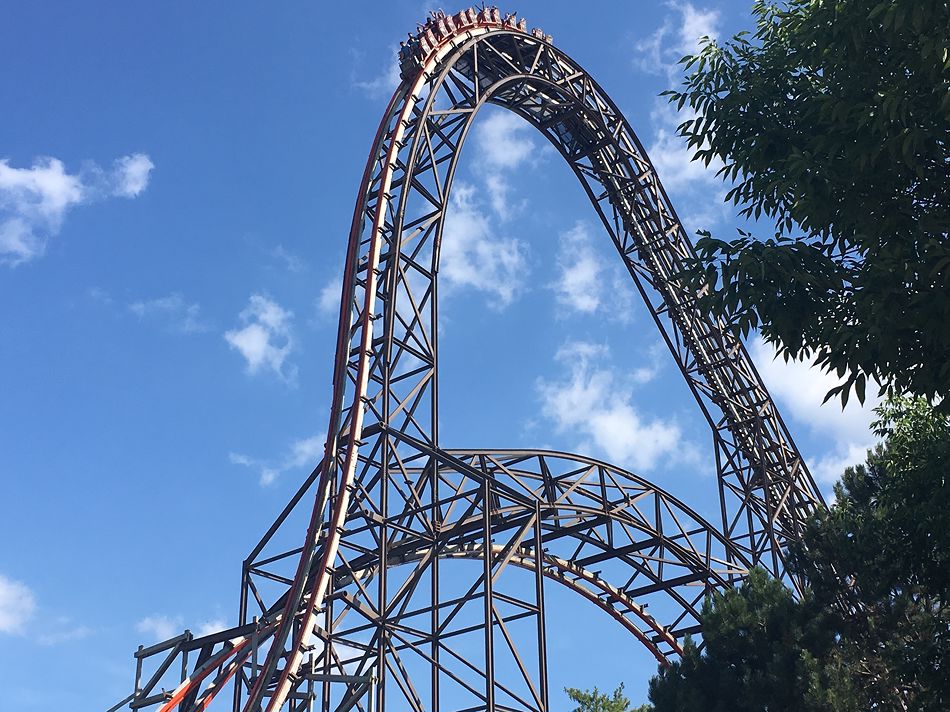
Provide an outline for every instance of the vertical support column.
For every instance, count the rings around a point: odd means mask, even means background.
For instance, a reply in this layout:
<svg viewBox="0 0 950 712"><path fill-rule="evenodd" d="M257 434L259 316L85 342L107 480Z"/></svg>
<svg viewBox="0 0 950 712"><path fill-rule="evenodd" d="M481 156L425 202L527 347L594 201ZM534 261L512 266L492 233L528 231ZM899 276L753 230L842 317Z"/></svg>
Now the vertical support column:
<svg viewBox="0 0 950 712"><path fill-rule="evenodd" d="M247 624L249 565L250 556L242 562L242 572L238 624L241 625ZM238 711L241 707L244 687L243 678L240 668L235 677L233 696L233 708Z"/></svg>
<svg viewBox="0 0 950 712"><path fill-rule="evenodd" d="M380 447L382 471L380 475L380 505L381 519L379 526L379 565L377 603L379 614L377 621L377 667L378 685L374 691L376 696L376 709L385 710L386 674L386 658L388 643L388 586L387 582L388 564L388 546L389 542L388 527L389 510L388 505L388 498L390 483L389 463L392 451L396 446L391 444L390 435L385 430L379 435L384 439ZM384 396L384 413L388 414L388 387Z"/></svg>
<svg viewBox="0 0 950 712"><path fill-rule="evenodd" d="M136 669L134 683L134 697L136 698L141 695L142 690L141 687L141 682L143 659L141 653L144 648L144 645L138 645L138 654L135 655L136 659Z"/></svg>
<svg viewBox="0 0 950 712"><path fill-rule="evenodd" d="M442 519L439 493L438 462L436 458L430 458L430 494L432 498L432 509L431 518L433 530L433 539L432 546L434 554L430 566L430 604L431 608L430 619L430 631L431 635L430 654L432 659L431 670L430 694L431 698L431 711L436 712L441 711L440 698L440 637L439 632L441 623L440 608L440 573L441 533Z"/></svg>
<svg viewBox="0 0 950 712"><path fill-rule="evenodd" d="M440 693L440 597L440 559L442 539L442 513L440 501L439 462L434 456L430 461L430 474L431 520L433 532L433 546L434 554L430 567L431 585L430 597L431 613L431 633L430 654L432 658L430 692L432 712L441 712ZM439 220L432 251L430 313L429 331L431 343L432 367L430 424L433 447L439 448L439 416L438 412L439 394L438 264L443 222ZM444 210L444 203L440 208Z"/></svg>
<svg viewBox="0 0 950 712"><path fill-rule="evenodd" d="M369 690L367 705L367 712L373 712L377 709L376 705L377 683L378 682L377 673L371 671L368 684Z"/></svg>
<svg viewBox="0 0 950 712"><path fill-rule="evenodd" d="M491 480L484 468L485 475L482 485L483 513L483 569L484 581L483 585L484 601L485 684L486 712L494 712L494 657L493 634L494 621L493 612L492 578L493 568L492 561Z"/></svg>
<svg viewBox="0 0 950 712"><path fill-rule="evenodd" d="M314 651L311 651L310 662L310 674L307 680L307 695L308 701L307 708L308 712L314 712L314 701L315 697L314 686L314 680L316 672Z"/></svg>
<svg viewBox="0 0 950 712"><path fill-rule="evenodd" d="M718 430L713 430L713 446L716 464L717 483L719 495L720 507L722 526L721 530L727 538L732 539L728 517L727 500L726 490L724 482L725 474L723 470L722 443ZM730 570L730 581L734 580L731 570L735 568L735 562L732 556L731 550L727 548L726 555Z"/></svg>
<svg viewBox="0 0 950 712"><path fill-rule="evenodd" d="M259 637L259 619L255 615L253 619L254 629L252 632L251 647L251 684L253 685L256 680L258 673L258 659Z"/></svg>
<svg viewBox="0 0 950 712"><path fill-rule="evenodd" d="M187 677L189 668L188 667L188 661L189 653L186 648L182 653L180 673L181 672L180 682L184 682ZM187 637L184 642L190 642L194 637L189 629L185 631Z"/></svg>
<svg viewBox="0 0 950 712"><path fill-rule="evenodd" d="M539 676L538 682L542 705L542 712L547 712L549 708L546 647L546 631L544 597L544 584L543 567L544 563L543 540L541 525L541 500L535 502L534 539L535 567L535 578L537 613L538 672Z"/></svg>
<svg viewBox="0 0 950 712"><path fill-rule="evenodd" d="M330 712L330 707L331 703L330 698L331 689L330 685L331 663L331 655L333 640L333 600L332 596L333 592L333 585L332 580L328 588L327 602L324 611L324 628L325 632L321 692L322 696L321 703L321 712Z"/></svg>

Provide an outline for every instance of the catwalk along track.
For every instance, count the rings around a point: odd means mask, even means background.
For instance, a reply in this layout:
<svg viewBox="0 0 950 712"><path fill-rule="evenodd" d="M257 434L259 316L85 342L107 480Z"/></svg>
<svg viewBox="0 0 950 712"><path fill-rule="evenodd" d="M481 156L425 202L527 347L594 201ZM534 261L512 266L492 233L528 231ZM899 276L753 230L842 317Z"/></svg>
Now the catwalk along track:
<svg viewBox="0 0 950 712"><path fill-rule="evenodd" d="M673 278L694 252L642 146L618 108L582 67L524 20L486 8L432 16L400 49L402 80L385 111L359 188L344 271L326 454L244 562L238 626L199 638L189 632L137 652L134 694L114 707L189 712L208 709L256 710L543 711L550 709L546 635L552 627L573 624L545 613L545 590L558 583L607 613L663 663L680 652L684 635L701 632L701 602L710 592L734 585L756 564L798 587L786 570L783 547L799 536L804 519L825 504L744 347ZM447 206L462 145L477 114L488 103L521 116L552 144L580 183L710 426L721 508L718 521L708 522L678 499L630 472L580 455L536 450L443 449L439 439L438 267Z"/></svg>

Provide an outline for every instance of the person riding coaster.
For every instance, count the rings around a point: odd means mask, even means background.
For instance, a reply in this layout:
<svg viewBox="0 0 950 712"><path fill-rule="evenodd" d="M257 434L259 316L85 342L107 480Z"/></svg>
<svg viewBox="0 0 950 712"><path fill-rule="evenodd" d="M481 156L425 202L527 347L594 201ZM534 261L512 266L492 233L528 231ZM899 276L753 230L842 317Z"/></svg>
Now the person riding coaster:
<svg viewBox="0 0 950 712"><path fill-rule="evenodd" d="M400 43L399 53L400 75L402 79L408 79L422 65L427 57L446 39L456 36L459 30L479 26L496 26L528 33L526 18L518 18L516 12L505 13L504 18L497 6L484 6L480 8L467 8L453 15L448 15L440 9L431 11L423 24L417 24L417 32L415 36L409 33L406 41ZM534 38L550 43L553 39L539 28L534 28L529 32Z"/></svg>

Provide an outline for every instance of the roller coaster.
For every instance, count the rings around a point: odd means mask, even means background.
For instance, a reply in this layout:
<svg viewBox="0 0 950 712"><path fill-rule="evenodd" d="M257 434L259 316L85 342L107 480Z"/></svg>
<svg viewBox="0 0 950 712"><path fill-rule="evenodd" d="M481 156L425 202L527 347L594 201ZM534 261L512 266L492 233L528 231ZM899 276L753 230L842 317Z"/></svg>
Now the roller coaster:
<svg viewBox="0 0 950 712"><path fill-rule="evenodd" d="M450 15L435 12L400 48L401 82L385 110L359 187L345 262L326 453L243 563L238 624L206 637L185 633L137 652L133 694L110 709L199 712L211 707L242 712L384 710L547 712L550 705L546 633L550 625L569 625L546 616L545 590L558 583L604 611L663 663L680 654L683 637L702 632L701 603L712 592L734 586L755 565L799 588L800 582L786 570L785 546L799 537L805 519L825 504L744 346L723 323L697 306L699 295L675 280L694 251L643 147L615 104L582 67L524 20L487 6ZM538 450L442 449L439 438L438 268L449 198L462 145L479 110L491 103L523 118L550 142L576 177L643 300L711 430L721 518L710 523L677 498L630 472L581 455Z"/></svg>

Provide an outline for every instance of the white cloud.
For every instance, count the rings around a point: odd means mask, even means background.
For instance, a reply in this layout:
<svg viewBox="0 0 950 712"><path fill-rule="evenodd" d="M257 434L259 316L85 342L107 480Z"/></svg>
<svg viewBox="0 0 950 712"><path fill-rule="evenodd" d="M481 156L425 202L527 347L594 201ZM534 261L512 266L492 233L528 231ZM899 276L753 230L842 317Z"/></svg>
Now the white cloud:
<svg viewBox="0 0 950 712"><path fill-rule="evenodd" d="M0 160L0 262L14 266L42 255L45 251L48 239L59 232L67 209L83 201L83 187L78 175L68 175L62 162L53 158L37 159L31 169L11 168L6 160Z"/></svg>
<svg viewBox="0 0 950 712"><path fill-rule="evenodd" d="M838 440L854 440L867 439L870 432L870 423L876 418L872 411L880 402L876 387L869 387L866 401L862 407L853 396L843 411L837 398L822 404L826 393L841 382L835 375L826 373L808 362L791 360L786 363L783 358L776 358L774 349L758 336L751 341L749 349L758 369L771 393L779 399L791 415L818 433L825 433Z"/></svg>
<svg viewBox="0 0 950 712"><path fill-rule="evenodd" d="M698 8L690 2L668 2L665 4L674 11L666 16L659 28L647 37L635 44L635 65L643 71L674 77L678 71L678 61L687 54L695 54L700 48L700 40L704 37L717 38L721 14L716 9Z"/></svg>
<svg viewBox="0 0 950 712"><path fill-rule="evenodd" d="M318 313L322 316L327 317L333 316L337 314L340 306L341 290L341 284L338 278L335 277L322 287L316 300L316 305Z"/></svg>
<svg viewBox="0 0 950 712"><path fill-rule="evenodd" d="M165 320L169 327L174 331L186 334L202 332L207 330L207 325L203 323L200 317L200 306L196 303L188 303L180 293L172 293L166 296L154 299L134 302L129 305L129 310L140 318L157 317Z"/></svg>
<svg viewBox="0 0 950 712"><path fill-rule="evenodd" d="M525 198L517 200L512 197L512 190L508 178L500 172L497 172L484 176L484 182L490 205L495 214L504 222L509 220L516 215L522 213L528 204Z"/></svg>
<svg viewBox="0 0 950 712"><path fill-rule="evenodd" d="M227 623L224 619L216 618L200 624L195 632L196 637L201 637L222 631L229 627Z"/></svg>
<svg viewBox="0 0 950 712"><path fill-rule="evenodd" d="M0 264L15 266L42 256L45 252L49 240L60 232L66 214L72 207L113 196L136 197L146 188L153 165L145 154L135 154L117 159L112 170L108 172L91 163L83 173L69 174L61 160L50 157L37 158L30 168L15 168L5 159L0 159Z"/></svg>
<svg viewBox="0 0 950 712"><path fill-rule="evenodd" d="M144 618L138 621L135 626L137 632L147 635L154 642L160 642L182 634L186 628L183 616L179 615L172 616L161 614L155 614ZM221 618L212 618L190 629L196 638L219 632L228 628L227 622Z"/></svg>
<svg viewBox="0 0 950 712"><path fill-rule="evenodd" d="M817 483L827 486L835 483L841 478L846 468L865 462L868 450L873 448L874 442L869 440L864 442L848 442L819 457L813 459L810 463L810 469Z"/></svg>
<svg viewBox="0 0 950 712"><path fill-rule="evenodd" d="M665 344L661 341L657 341L648 349L648 363L635 368L631 375L634 382L640 384L649 383L655 379L662 369L665 360L669 360L669 351Z"/></svg>
<svg viewBox="0 0 950 712"><path fill-rule="evenodd" d="M304 467L306 465L312 468L322 457L325 445L326 439L325 435L320 434L297 440L292 443L288 457L285 459L283 469Z"/></svg>
<svg viewBox="0 0 950 712"><path fill-rule="evenodd" d="M114 179L114 195L124 197L135 197L142 193L147 187L154 164L146 154L137 153L119 158L115 162L113 173Z"/></svg>
<svg viewBox="0 0 950 712"><path fill-rule="evenodd" d="M876 417L872 410L880 403L876 386L869 385L866 401L863 407L853 395L846 408L842 410L839 399L834 398L823 404L826 393L841 382L832 374L828 374L806 361L785 361L781 358L776 358L774 349L758 336L749 343L749 351L769 391L778 401L782 411L810 430L814 436L825 443L823 452L810 459L815 479L824 484L830 484L838 479L846 466L863 462L865 452L875 444L875 438L870 430L870 424Z"/></svg>
<svg viewBox="0 0 950 712"><path fill-rule="evenodd" d="M603 453L611 463L637 470L650 470L660 464L669 465L679 463L695 464L698 460L698 452L692 443L685 441L679 426L673 421L646 417L633 406L631 394L632 382L653 377L643 374L630 376L620 373L605 363L610 357L606 346L578 341L568 343L557 352L556 359L567 368L566 377L553 381L539 380L537 386L544 417L552 421L558 432L576 431L589 440L580 447L591 447Z"/></svg>
<svg viewBox="0 0 950 712"><path fill-rule="evenodd" d="M696 53L700 47L700 41L704 36L715 40L718 36L718 28L720 20L720 14L717 10L709 9L699 9L690 2L673 5L681 12L681 22L678 27L678 37L679 43L677 49L681 55Z"/></svg>
<svg viewBox="0 0 950 712"><path fill-rule="evenodd" d="M695 176L696 183L702 185L705 196L704 199L687 201L678 215L688 235L694 235L697 230L708 228L714 224L726 221L731 217L731 205L724 200L727 190L718 179L713 181L711 172L701 177ZM684 177L691 174L685 173L680 173Z"/></svg>
<svg viewBox="0 0 950 712"><path fill-rule="evenodd" d="M537 147L532 137L534 129L524 119L509 111L496 111L478 121L474 127L477 155L481 165L490 169L515 170L537 153Z"/></svg>
<svg viewBox="0 0 950 712"><path fill-rule="evenodd" d="M560 234L556 261L557 265L557 277L552 285L558 305L568 313L575 313L588 315L600 312L611 318L626 324L632 319L632 283L620 265L619 257L609 264L595 249L594 240L585 222L579 220L572 228Z"/></svg>
<svg viewBox="0 0 950 712"><path fill-rule="evenodd" d="M400 69L398 61L398 49L391 48L389 61L379 74L368 80L354 80L353 85L371 99L379 99L388 98L393 93L400 83Z"/></svg>
<svg viewBox="0 0 950 712"><path fill-rule="evenodd" d="M578 222L569 230L560 235L558 257L557 255L558 278L554 285L557 302L572 311L589 314L597 311L601 304L603 285L602 274L605 268L592 247L589 234L584 223Z"/></svg>
<svg viewBox="0 0 950 712"><path fill-rule="evenodd" d="M292 325L293 313L284 309L274 301L261 294L253 294L249 300L249 304L239 315L243 328L227 331L224 336L228 343L246 359L248 371L253 374L264 368L270 369L286 382L290 384L295 383L297 371L296 366L286 361L294 347L294 342Z"/></svg>
<svg viewBox="0 0 950 712"><path fill-rule="evenodd" d="M36 639L39 644L46 646L53 646L84 639L88 637L94 632L92 628L84 625L74 625L70 619L61 617L49 623L54 626L45 632L38 634Z"/></svg>
<svg viewBox="0 0 950 712"><path fill-rule="evenodd" d="M68 617L60 616L52 617L45 615L33 623L37 607L35 597L31 589L25 584L0 575L0 633L13 634L24 634L30 623L30 633L36 642L45 646L56 645L88 637L93 631L90 627L83 625L75 625Z"/></svg>
<svg viewBox="0 0 950 712"><path fill-rule="evenodd" d="M513 197L513 191L509 177L526 164L536 165L543 152L534 139L534 128L519 116L507 110L491 107L475 122L472 134L475 152L474 173L481 178L489 205L498 218L504 222L523 212L528 204L526 199Z"/></svg>
<svg viewBox="0 0 950 712"><path fill-rule="evenodd" d="M488 218L477 201L474 187L457 181L452 192L449 211L446 217L440 257L440 275L443 284L451 288L470 287L486 293L492 298L491 305L502 309L514 300L523 287L528 270L525 245L520 240L497 237Z"/></svg>
<svg viewBox="0 0 950 712"><path fill-rule="evenodd" d="M113 306L114 300L107 290L97 286L88 289L87 292L88 297L93 301L104 306Z"/></svg>
<svg viewBox="0 0 950 712"><path fill-rule="evenodd" d="M539 150L533 138L533 127L518 116L506 110L491 108L476 121L472 133L475 156L472 173L480 186L458 180L454 184L444 228L440 257L440 274L448 287L472 287L490 295L490 306L503 309L514 300L522 289L527 271L526 246L521 241L499 236L495 218L503 223L526 210L527 200L513 196L510 176L525 164L537 162Z"/></svg>
<svg viewBox="0 0 950 712"><path fill-rule="evenodd" d="M184 628L183 618L180 616L157 615L148 616L137 622L135 627L138 632L149 636L155 642L160 642L171 638L183 632Z"/></svg>
<svg viewBox="0 0 950 712"><path fill-rule="evenodd" d="M282 473L291 470L305 468L309 471L317 465L323 456L326 439L326 435L322 433L316 435L296 440L291 443L284 454L276 463L251 457L245 454L233 452L229 453L229 459L231 463L258 470L259 474L259 484L263 487L273 484Z"/></svg>
<svg viewBox="0 0 950 712"><path fill-rule="evenodd" d="M297 273L304 272L307 268L307 262L297 255L288 251L283 245L276 245L278 246L270 251L270 256L281 262L288 272Z"/></svg>
<svg viewBox="0 0 950 712"><path fill-rule="evenodd" d="M254 466L256 461L248 456L240 453L231 452L229 455L229 459L231 463L243 466L250 467Z"/></svg>
<svg viewBox="0 0 950 712"><path fill-rule="evenodd" d="M648 149L648 154L664 186L671 190L680 190L694 184L701 183L711 186L718 186L721 182L715 173L722 164L718 161L711 162L708 168L704 162L692 160L694 149L688 147L686 140L676 134L671 125L678 119L674 116L672 121L665 121L666 125L656 129L653 142ZM715 217L715 213L708 210L701 214L705 217ZM713 199L712 194L707 199Z"/></svg>
<svg viewBox="0 0 950 712"><path fill-rule="evenodd" d="M31 620L36 608L36 604L34 594L26 584L0 575L0 633L19 634L24 632L27 623Z"/></svg>
<svg viewBox="0 0 950 712"><path fill-rule="evenodd" d="M718 161L712 161L708 167L702 162L692 160L694 149L688 148L685 140L677 135L676 127L685 120L696 116L687 108L679 112L662 96L655 100L651 118L654 134L647 146L647 153L665 187L676 194L680 205L689 206L682 217L690 230L710 227L727 216L730 210L722 201L721 181L715 173L723 165ZM699 50L701 36L717 37L720 15L717 10L699 7L689 2L667 2L672 11L655 32L635 45L634 65L644 72L662 75L668 88L679 84L681 68L677 61L687 54L693 54Z"/></svg>

